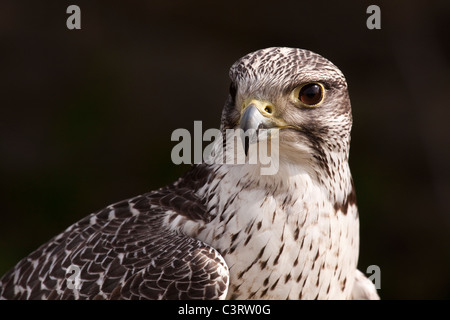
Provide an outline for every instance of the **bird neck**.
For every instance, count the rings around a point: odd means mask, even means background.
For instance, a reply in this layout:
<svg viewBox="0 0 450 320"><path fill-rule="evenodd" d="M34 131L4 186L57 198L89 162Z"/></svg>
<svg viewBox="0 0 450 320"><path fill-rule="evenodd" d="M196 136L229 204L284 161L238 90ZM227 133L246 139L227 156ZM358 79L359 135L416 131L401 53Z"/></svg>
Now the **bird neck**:
<svg viewBox="0 0 450 320"><path fill-rule="evenodd" d="M264 192L274 196L278 194L296 194L300 190L307 194L311 189L321 198L334 204L336 208L340 208L344 211L348 203L356 203L356 199L350 169L347 160L338 154L328 153L326 157L326 166L312 158L301 158L296 164L281 157L278 170L274 175L261 175L261 164L243 164L239 165L221 164L202 164L193 168L191 176L197 177L197 188L199 196L203 198L206 203L219 189L224 192L226 188L240 188L244 189L251 188L264 190ZM228 190L231 192L236 190Z"/></svg>

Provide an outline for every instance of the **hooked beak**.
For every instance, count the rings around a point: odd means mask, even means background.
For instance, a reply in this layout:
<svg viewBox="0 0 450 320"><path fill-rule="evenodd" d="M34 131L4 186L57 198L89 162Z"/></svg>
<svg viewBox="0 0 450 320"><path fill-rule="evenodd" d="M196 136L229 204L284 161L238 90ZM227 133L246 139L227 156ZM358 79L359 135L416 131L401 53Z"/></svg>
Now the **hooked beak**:
<svg viewBox="0 0 450 320"><path fill-rule="evenodd" d="M278 126L273 117L274 107L270 102L253 99L245 103L241 117L240 123L240 127L242 130L241 135L241 139L244 146L245 153L246 157L248 155L249 145L258 142L258 135L260 129L269 129L274 128Z"/></svg>

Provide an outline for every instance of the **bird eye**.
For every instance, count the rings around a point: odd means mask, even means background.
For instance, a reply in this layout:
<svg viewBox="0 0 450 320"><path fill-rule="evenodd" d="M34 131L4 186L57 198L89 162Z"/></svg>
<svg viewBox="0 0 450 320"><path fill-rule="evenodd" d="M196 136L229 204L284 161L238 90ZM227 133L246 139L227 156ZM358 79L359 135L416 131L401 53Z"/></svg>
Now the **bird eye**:
<svg viewBox="0 0 450 320"><path fill-rule="evenodd" d="M309 106L314 106L320 103L323 99L324 94L324 90L322 85L318 83L309 83L304 85L297 91L298 92L298 96L297 97L304 105Z"/></svg>

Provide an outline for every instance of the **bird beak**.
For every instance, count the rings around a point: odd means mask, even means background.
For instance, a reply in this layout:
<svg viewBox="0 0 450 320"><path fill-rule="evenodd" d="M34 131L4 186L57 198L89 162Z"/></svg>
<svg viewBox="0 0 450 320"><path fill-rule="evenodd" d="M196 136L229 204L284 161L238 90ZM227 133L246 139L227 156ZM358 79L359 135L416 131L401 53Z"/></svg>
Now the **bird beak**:
<svg viewBox="0 0 450 320"><path fill-rule="evenodd" d="M241 136L242 144L243 142L246 157L248 154L249 145L258 142L258 135L260 129L269 129L278 127L273 118L274 106L270 102L253 99L245 102L244 107L242 113L240 121L240 128L242 129Z"/></svg>

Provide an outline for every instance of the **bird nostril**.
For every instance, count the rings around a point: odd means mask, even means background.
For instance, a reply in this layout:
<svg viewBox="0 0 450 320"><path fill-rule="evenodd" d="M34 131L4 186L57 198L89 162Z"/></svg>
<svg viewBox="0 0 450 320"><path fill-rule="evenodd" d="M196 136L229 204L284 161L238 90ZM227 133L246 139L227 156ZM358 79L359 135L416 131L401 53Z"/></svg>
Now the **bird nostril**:
<svg viewBox="0 0 450 320"><path fill-rule="evenodd" d="M272 112L272 108L270 106L266 106L264 109L267 113L271 114Z"/></svg>

